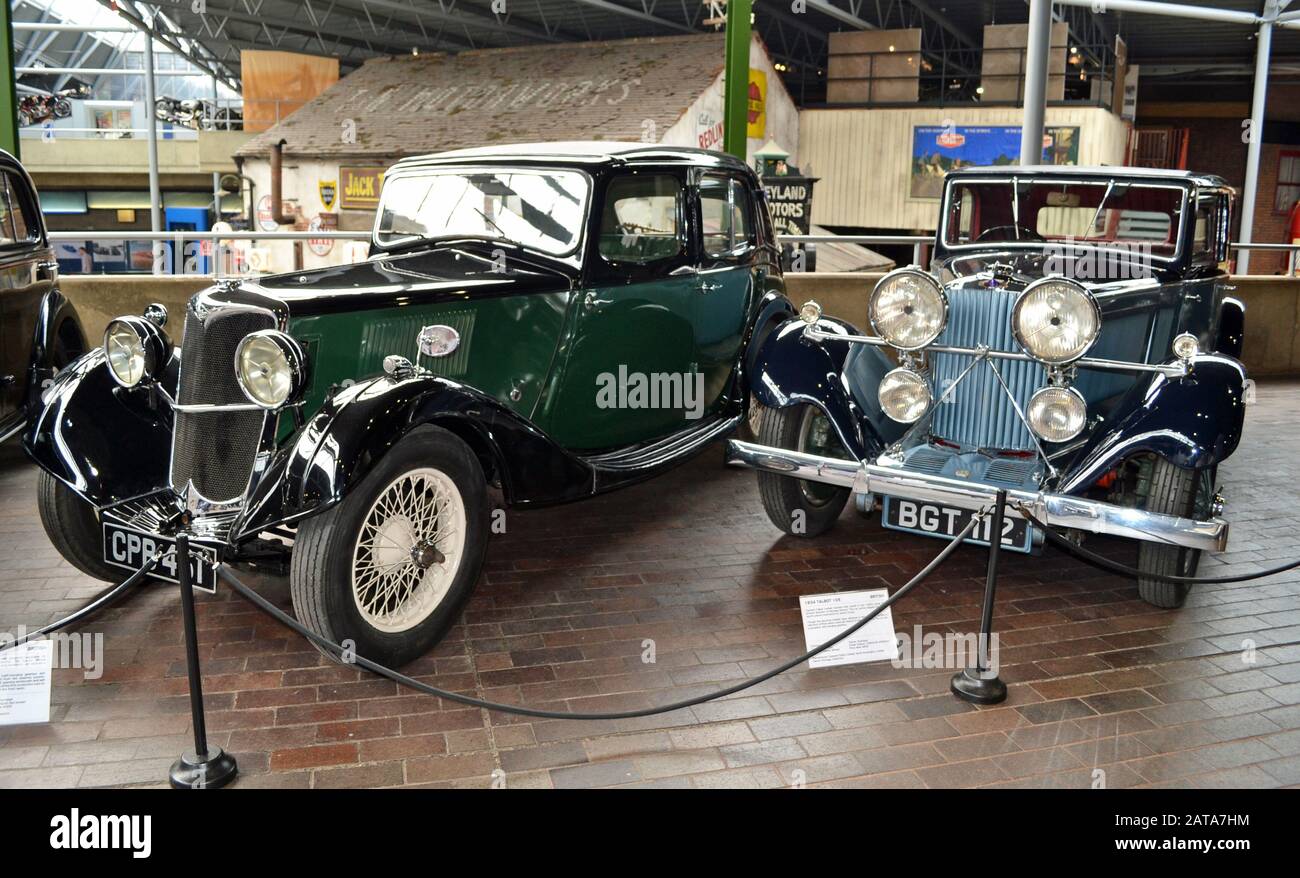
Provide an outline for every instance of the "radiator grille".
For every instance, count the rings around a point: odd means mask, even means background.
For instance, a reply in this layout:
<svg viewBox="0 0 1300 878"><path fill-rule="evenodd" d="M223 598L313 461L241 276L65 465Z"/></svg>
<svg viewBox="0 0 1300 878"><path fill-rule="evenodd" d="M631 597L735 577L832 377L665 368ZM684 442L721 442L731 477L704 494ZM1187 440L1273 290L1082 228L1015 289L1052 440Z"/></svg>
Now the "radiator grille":
<svg viewBox="0 0 1300 878"><path fill-rule="evenodd" d="M996 360L979 364L953 391L947 402L937 407L932 422L932 434L966 448L994 450L1030 450L1036 447L1030 433L1015 411L988 364L994 362L1023 411L1034 391L1046 384L1045 371L1040 364L1030 361ZM950 309L948 325L936 344L974 348L982 344L999 351L1021 351L1011 332L1011 312L1018 293L1003 289L966 288L948 290ZM936 397L972 363L969 356L936 353L930 357Z"/></svg>
<svg viewBox="0 0 1300 878"><path fill-rule="evenodd" d="M180 490L190 481L204 498L218 502L242 497L252 470L265 417L261 411L203 413L176 413L172 455L172 485ZM248 404L233 372L236 346L249 333L274 327L274 319L268 314L243 310L222 312L218 310L201 319L189 311L183 334L178 403L218 405Z"/></svg>

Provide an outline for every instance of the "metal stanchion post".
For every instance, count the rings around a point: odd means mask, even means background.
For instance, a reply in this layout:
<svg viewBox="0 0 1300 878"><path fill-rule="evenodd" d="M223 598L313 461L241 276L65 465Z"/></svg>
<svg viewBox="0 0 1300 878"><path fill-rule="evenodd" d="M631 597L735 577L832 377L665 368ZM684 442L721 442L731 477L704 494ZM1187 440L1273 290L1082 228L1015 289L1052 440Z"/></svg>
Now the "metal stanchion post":
<svg viewBox="0 0 1300 878"><path fill-rule="evenodd" d="M989 536L989 554L980 633L978 640L976 667L965 669L952 677L951 688L954 695L969 702L984 704L997 704L1007 699L1007 688L991 665L990 656L992 648L992 621L996 587L997 572L1007 495L1003 489L997 492Z"/></svg>
<svg viewBox="0 0 1300 878"><path fill-rule="evenodd" d="M236 759L217 746L210 746L207 740L198 649L194 599L191 583L190 563L191 559L187 534L179 533L176 539L176 559L181 601L194 737L194 752L184 752L179 760L172 765L169 775L171 786L180 789L221 788L234 779L237 773Z"/></svg>

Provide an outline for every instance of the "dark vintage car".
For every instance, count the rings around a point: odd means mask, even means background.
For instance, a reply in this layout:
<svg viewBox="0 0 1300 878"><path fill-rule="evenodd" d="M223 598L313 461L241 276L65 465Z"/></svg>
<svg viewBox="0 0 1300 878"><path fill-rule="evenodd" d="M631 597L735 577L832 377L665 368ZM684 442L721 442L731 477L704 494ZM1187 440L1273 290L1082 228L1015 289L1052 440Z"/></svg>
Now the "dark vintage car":
<svg viewBox="0 0 1300 878"><path fill-rule="evenodd" d="M39 405L42 390L50 383L56 372L84 353L87 347L76 312L57 286L57 264L47 236L35 188L18 159L0 149L0 443L20 434Z"/></svg>
<svg viewBox="0 0 1300 878"><path fill-rule="evenodd" d="M486 491L495 485L507 507L536 507L587 497L655 475L733 430L747 414L749 357L763 337L791 317L768 210L757 177L745 164L717 153L637 144L575 143L467 150L401 161L386 177L368 262L217 284L193 297L183 317L182 347L174 350L161 309L111 322L104 343L60 375L25 443L43 470L41 508L49 535L72 564L98 578L121 578L186 527L206 559L287 565L296 613L312 629L381 662L400 663L422 654L452 625L479 575L490 533L501 529ZM176 560L169 557L159 570L173 578ZM194 571L211 583L209 562Z"/></svg>
<svg viewBox="0 0 1300 878"><path fill-rule="evenodd" d="M1184 172L1110 168L1005 167L956 171L947 175L932 267L898 269L879 280L867 303L871 334L823 314L814 302L767 339L757 356L752 387L764 410L758 443L732 441L727 452L732 464L758 468L762 499L772 522L788 532L815 535L832 526L852 493L860 510L871 512L879 499L885 528L952 536L1004 489L1010 501L1000 544L1011 550L1034 551L1044 539L1018 510L1062 531L1119 535L1137 540L1142 598L1162 608L1182 605L1188 585L1157 580L1157 575L1192 575L1203 551L1222 551L1227 539L1215 470L1238 446L1250 385L1240 361L1245 313L1225 274L1232 193L1220 178ZM971 541L989 543L989 517Z"/></svg>

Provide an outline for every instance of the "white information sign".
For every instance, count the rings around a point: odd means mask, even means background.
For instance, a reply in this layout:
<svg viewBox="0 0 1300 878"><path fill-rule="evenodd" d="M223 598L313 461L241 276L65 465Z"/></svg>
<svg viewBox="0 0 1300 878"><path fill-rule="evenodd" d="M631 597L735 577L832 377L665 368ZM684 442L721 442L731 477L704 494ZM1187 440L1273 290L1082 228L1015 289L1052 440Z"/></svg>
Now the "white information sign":
<svg viewBox="0 0 1300 878"><path fill-rule="evenodd" d="M826 642L847 629L871 612L889 597L886 589L801 596L800 601L806 646L810 650ZM808 665L813 668L895 659L899 656L891 608L886 609L848 638L811 659Z"/></svg>
<svg viewBox="0 0 1300 878"><path fill-rule="evenodd" d="M38 640L0 651L0 725L12 725L49 722L50 707L53 642L49 640Z"/></svg>

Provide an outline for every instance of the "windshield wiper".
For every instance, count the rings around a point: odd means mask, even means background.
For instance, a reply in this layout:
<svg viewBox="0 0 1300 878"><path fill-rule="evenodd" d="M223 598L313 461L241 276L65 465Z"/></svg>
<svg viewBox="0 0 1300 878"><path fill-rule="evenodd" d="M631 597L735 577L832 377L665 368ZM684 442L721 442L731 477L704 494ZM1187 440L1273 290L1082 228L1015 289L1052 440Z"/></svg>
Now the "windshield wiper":
<svg viewBox="0 0 1300 878"><path fill-rule="evenodd" d="M1097 221L1106 205L1109 198L1115 188L1116 182L1112 179L1108 184L1107 188L1089 224L1083 232L1082 239L1087 240L1091 237L1091 233L1095 230Z"/></svg>

